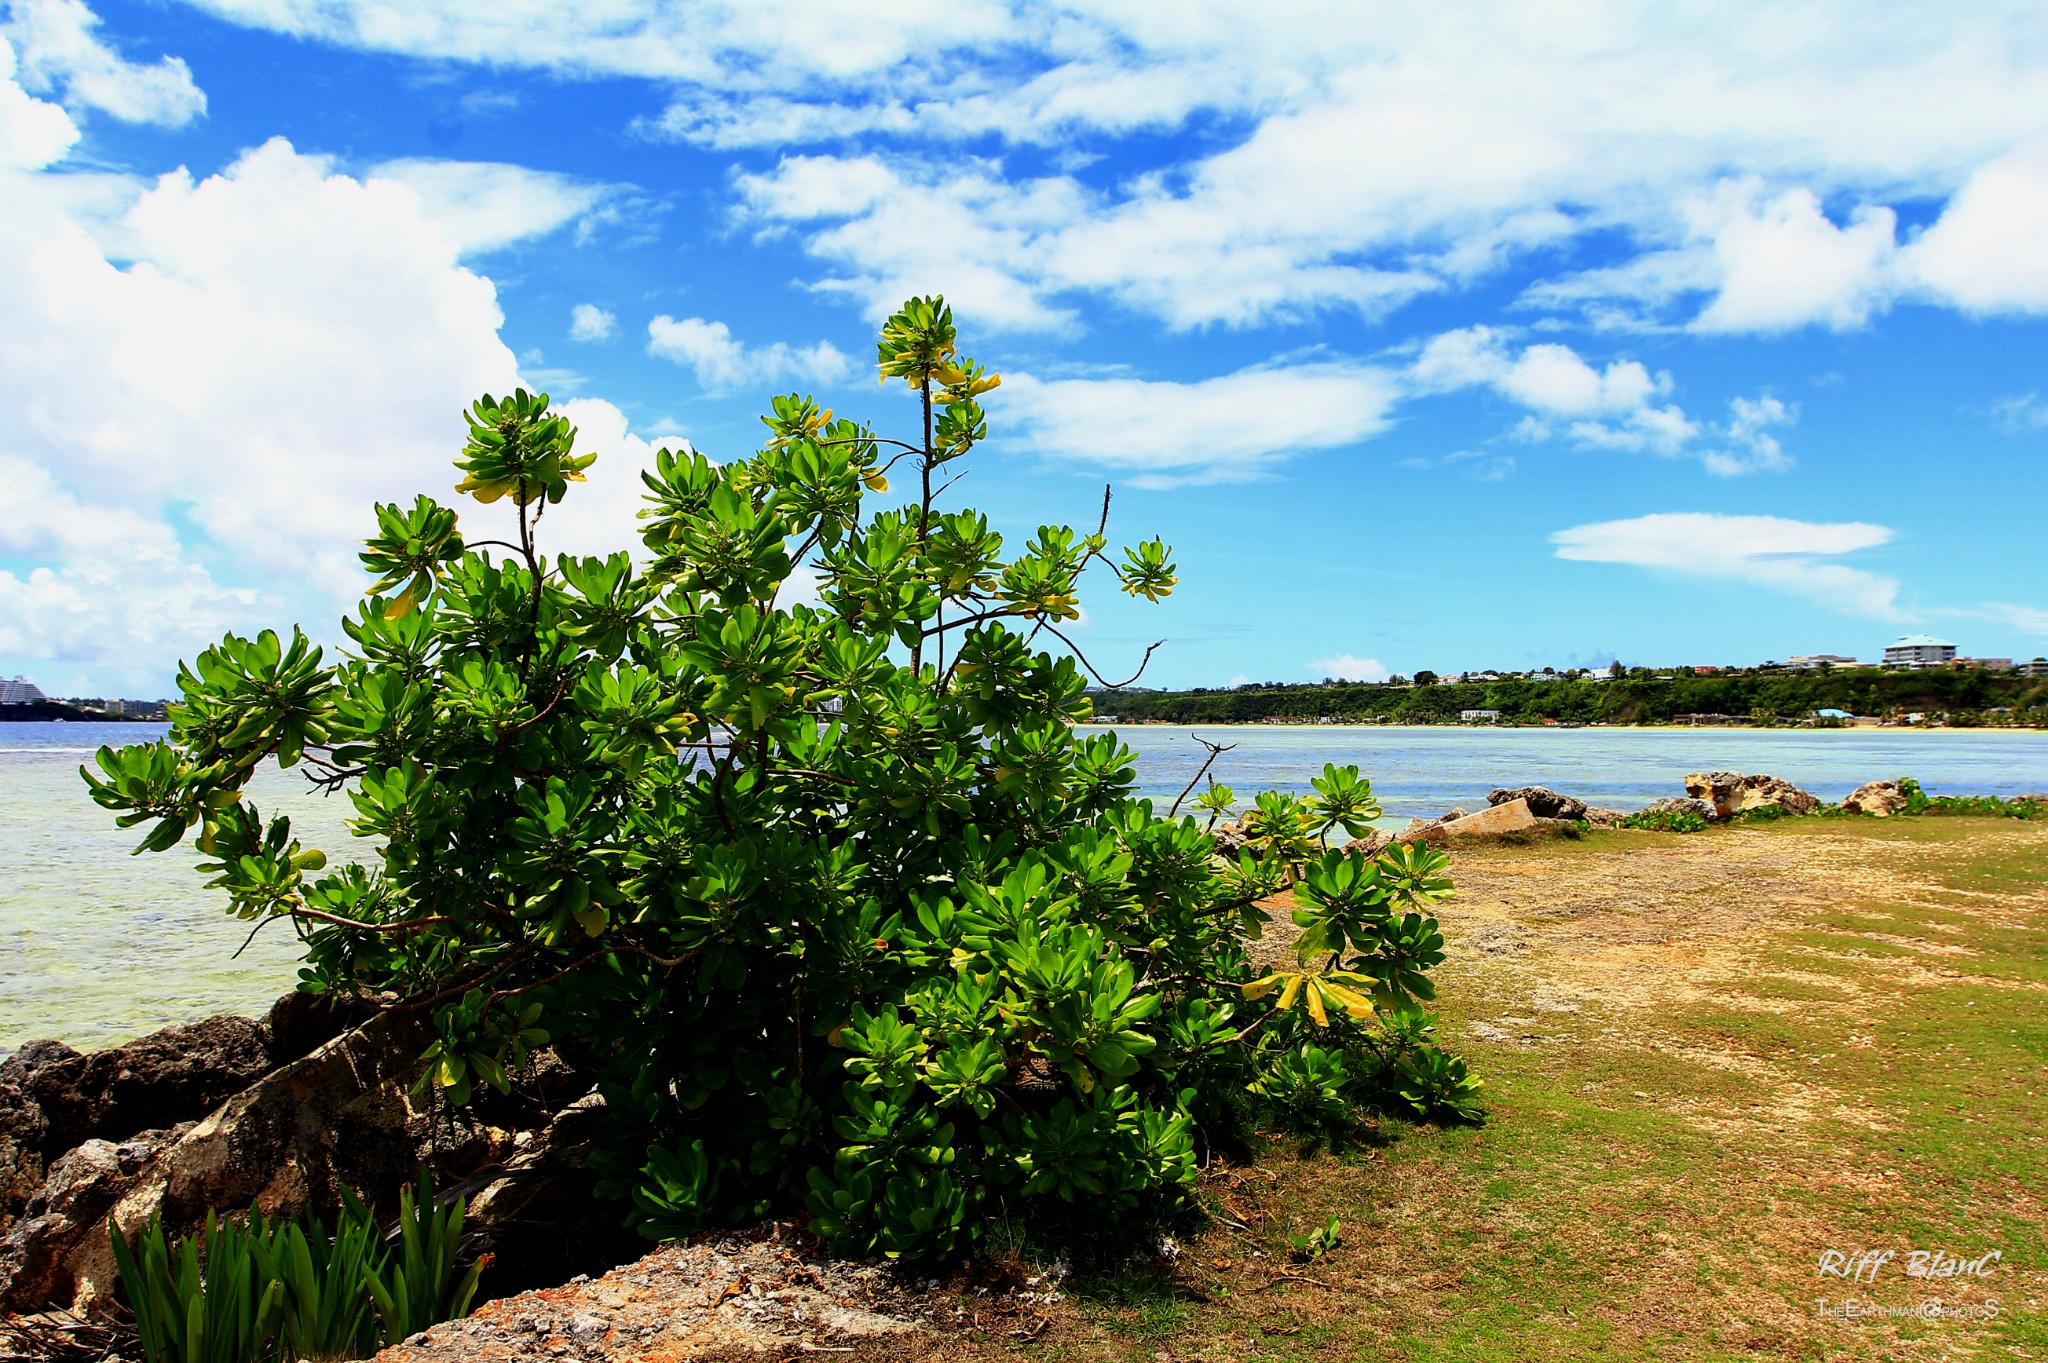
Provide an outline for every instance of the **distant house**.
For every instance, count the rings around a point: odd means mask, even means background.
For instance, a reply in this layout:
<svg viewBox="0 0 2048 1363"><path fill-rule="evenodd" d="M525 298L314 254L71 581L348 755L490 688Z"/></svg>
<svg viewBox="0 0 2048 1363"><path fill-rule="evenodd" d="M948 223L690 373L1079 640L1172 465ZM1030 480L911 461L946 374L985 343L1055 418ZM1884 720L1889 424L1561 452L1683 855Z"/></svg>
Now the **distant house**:
<svg viewBox="0 0 2048 1363"><path fill-rule="evenodd" d="M1953 665L1959 668L1971 668L1992 671L2009 671L2013 669L2013 660L2009 658L1967 658L1957 657Z"/></svg>
<svg viewBox="0 0 2048 1363"><path fill-rule="evenodd" d="M1954 643L1923 634L1903 636L1885 648L1883 662L1884 667L1917 670L1947 666L1955 660L1957 647Z"/></svg>
<svg viewBox="0 0 2048 1363"><path fill-rule="evenodd" d="M1787 659L1784 665L1787 669L1802 670L1817 670L1823 666L1840 667L1857 667L1862 665L1856 658L1840 655L1818 654L1820 655L1795 655Z"/></svg>
<svg viewBox="0 0 2048 1363"><path fill-rule="evenodd" d="M1460 712L1461 721L1467 723L1477 723L1481 722L1494 723L1500 720L1500 711L1493 709L1467 709Z"/></svg>
<svg viewBox="0 0 2048 1363"><path fill-rule="evenodd" d="M27 705L47 700L45 694L39 687L22 676L18 675L11 680L0 679L0 705Z"/></svg>
<svg viewBox="0 0 2048 1363"><path fill-rule="evenodd" d="M2022 676L2033 677L2048 677L2048 658L2037 658L2029 662L2017 664L2014 670Z"/></svg>
<svg viewBox="0 0 2048 1363"><path fill-rule="evenodd" d="M1852 712L1842 709L1829 707L1816 710L1816 718L1825 720L1848 721L1855 718Z"/></svg>

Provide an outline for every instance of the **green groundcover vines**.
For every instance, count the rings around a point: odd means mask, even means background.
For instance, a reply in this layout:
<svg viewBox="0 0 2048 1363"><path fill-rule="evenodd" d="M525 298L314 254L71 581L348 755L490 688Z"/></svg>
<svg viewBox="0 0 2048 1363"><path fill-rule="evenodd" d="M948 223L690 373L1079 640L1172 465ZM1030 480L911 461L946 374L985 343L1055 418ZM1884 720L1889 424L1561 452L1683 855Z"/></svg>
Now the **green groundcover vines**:
<svg viewBox="0 0 2048 1363"><path fill-rule="evenodd" d="M121 1285L148 1363L258 1363L363 1358L432 1325L467 1314L484 1262L461 1266L456 1258L466 1204L458 1198L446 1210L435 1209L431 1182L423 1175L417 1191L404 1189L392 1246L360 1200L346 1200L332 1237L318 1218L272 1223L252 1209L241 1223L209 1214L203 1234L172 1240L156 1216L131 1245L109 1231Z"/></svg>
<svg viewBox="0 0 2048 1363"><path fill-rule="evenodd" d="M510 516L495 538L474 538L433 500L382 506L362 557L374 580L335 663L300 634L226 639L182 672L168 742L99 753L93 795L160 850L196 830L206 872L243 918L288 917L306 940L309 989L388 991L435 1020L428 1075L459 1103L479 1084L502 1088L533 1047L567 1046L598 1069L608 1126L596 1159L639 1227L657 1238L799 1209L842 1249L918 1258L964 1251L995 1207L1129 1225L1182 1204L1201 1143L1266 1108L1343 1121L1366 1107L1476 1116L1478 1082L1434 1046L1422 1011L1443 942L1427 909L1449 889L1439 852L1403 846L1378 857L1324 849L1331 832L1362 833L1379 809L1357 769L1326 769L1310 797L1259 796L1250 847L1226 864L1197 820L1134 798L1133 755L1111 735L1076 737L1093 668L1068 639L1084 570L1102 568L1123 592L1156 601L1176 585L1171 551L1154 539L1111 556L1103 529L1044 525L1016 551L981 512L945 509L939 497L988 428L979 399L1001 380L958 352L952 314L940 299L913 299L882 328L878 369L915 399L915 439L893 441L796 395L774 399L762 450L734 463L663 449L644 478L640 557L544 557L538 529L591 461L543 395L479 400L471 410L458 490ZM249 776L271 760L348 794L372 863L336 870L248 800ZM1293 886L1301 942L1289 969L1254 969L1245 944L1268 920L1258 901ZM875 510L896 475L909 498Z"/></svg>

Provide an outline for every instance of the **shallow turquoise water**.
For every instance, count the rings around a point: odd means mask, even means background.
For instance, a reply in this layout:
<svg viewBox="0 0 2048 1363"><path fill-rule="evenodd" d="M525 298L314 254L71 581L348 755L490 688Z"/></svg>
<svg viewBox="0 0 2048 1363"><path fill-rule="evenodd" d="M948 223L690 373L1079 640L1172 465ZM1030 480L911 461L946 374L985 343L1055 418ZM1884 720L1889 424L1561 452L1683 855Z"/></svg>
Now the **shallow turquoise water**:
<svg viewBox="0 0 2048 1363"><path fill-rule="evenodd" d="M165 854L130 857L138 833L113 828L111 816L92 804L76 770L99 744L147 741L164 731L162 725L0 724L0 1054L33 1037L52 1036L82 1047L114 1043L163 1025L224 1011L257 1012L295 982L296 946L283 923L267 928L238 960L232 957L249 928L221 911L221 898L201 888L190 844ZM1489 788L1543 783L1607 807L1635 808L1679 789L1686 772L1707 769L1771 772L1833 800L1868 779L1914 774L1932 793L2014 793L2048 790L2048 733L1979 731L1515 730L1383 727L1133 727L1118 732L1139 753L1142 784L1163 809L1200 764L1195 734L1237 747L1219 759L1214 773L1244 800L1264 788L1303 790L1325 762L1356 763L1372 777L1391 821L1483 804ZM354 842L341 827L349 805L311 791L297 774L270 772L252 785L259 807L292 813L302 840L339 858Z"/></svg>

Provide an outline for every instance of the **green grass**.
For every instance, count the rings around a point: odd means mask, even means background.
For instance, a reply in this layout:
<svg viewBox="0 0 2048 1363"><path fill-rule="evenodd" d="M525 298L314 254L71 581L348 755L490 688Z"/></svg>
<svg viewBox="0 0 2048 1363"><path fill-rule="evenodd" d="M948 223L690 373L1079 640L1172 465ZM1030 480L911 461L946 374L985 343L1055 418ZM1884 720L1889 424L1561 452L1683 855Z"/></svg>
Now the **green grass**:
<svg viewBox="0 0 2048 1363"><path fill-rule="evenodd" d="M1669 967L1689 985L1660 1006L1593 999L1573 1015L1531 1013L1528 995L1594 968L1568 926L1525 915L1541 942L1528 965L1447 967L1442 994L1445 1033L1455 1041L1475 1022L1510 1014L1541 1017L1542 1043L1463 1042L1475 1071L1488 1079L1492 1119L1482 1128L1387 1127L1385 1145L1338 1158L1269 1150L1254 1169L1216 1175L1204 1186L1249 1219L1250 1233L1219 1227L1200 1237L1172 1281L1085 1285L1078 1317L1032 1355L1083 1360L1153 1357L1420 1363L1542 1359L1737 1359L2048 1358L2048 991L2048 836L2018 820L1955 817L1936 820L1780 821L1724 835L1771 854L1795 838L1800 862L1882 866L1912 893L1862 894L1770 913L1752 931ZM1874 1285L1819 1278L1817 1259L1826 1248L2004 1254L1986 1280L1921 1282L1893 1267ZM1850 1296L1886 1304L2000 1301L1995 1321L1819 1320L1813 1302ZM1552 858L1563 872L1670 844L1696 848L1699 836L1615 834L1540 851L1504 849L1483 856ZM1331 1213L1344 1219L1343 1245L1311 1265L1289 1263L1287 1239Z"/></svg>

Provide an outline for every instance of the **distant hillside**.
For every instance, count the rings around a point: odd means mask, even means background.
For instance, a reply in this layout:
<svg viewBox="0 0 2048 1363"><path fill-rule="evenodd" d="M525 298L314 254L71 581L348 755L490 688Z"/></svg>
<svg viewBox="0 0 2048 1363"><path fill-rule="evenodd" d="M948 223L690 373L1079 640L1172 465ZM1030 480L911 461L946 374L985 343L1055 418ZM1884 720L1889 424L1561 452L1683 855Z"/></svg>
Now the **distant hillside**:
<svg viewBox="0 0 2048 1363"><path fill-rule="evenodd" d="M1953 724L2020 724L2048 727L2048 679L1978 671L1892 671L1866 668L1826 672L1739 671L1700 675L1660 675L1641 670L1611 680L1511 678L1485 682L1405 684L1254 685L1226 690L1094 692L1095 711L1127 720L1155 719L1175 723L1246 723L1273 720L1456 724L1463 710L1498 710L1501 723L1659 723L1690 715L1719 715L1777 723L1803 721L1822 709L1840 709L1859 716L1898 718L1915 712L1943 715Z"/></svg>

